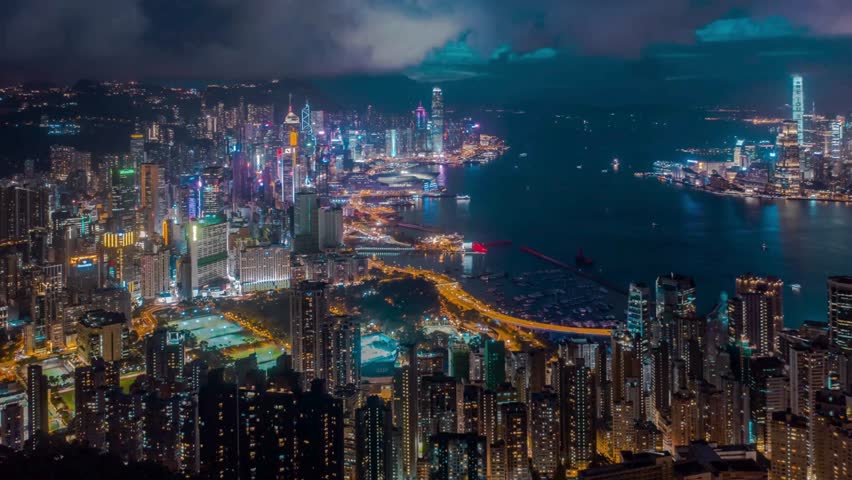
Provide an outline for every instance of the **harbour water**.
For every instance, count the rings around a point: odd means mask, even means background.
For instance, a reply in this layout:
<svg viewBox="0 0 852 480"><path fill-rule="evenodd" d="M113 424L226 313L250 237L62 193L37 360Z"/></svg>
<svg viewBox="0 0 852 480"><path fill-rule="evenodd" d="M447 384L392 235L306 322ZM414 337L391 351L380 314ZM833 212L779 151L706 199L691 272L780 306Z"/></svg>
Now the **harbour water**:
<svg viewBox="0 0 852 480"><path fill-rule="evenodd" d="M460 202L452 198L421 199L416 206L403 212L404 221L437 227L442 231L463 233L468 240L486 242L511 239L512 245L492 248L482 261L481 269L515 275L553 266L518 249L523 244L566 263L573 263L579 248L596 263L590 268L598 275L626 288L630 281L653 283L658 275L676 272L693 276L697 284L699 309L706 312L716 303L722 290L732 292L736 275L747 272L777 276L785 281L784 301L787 326L797 326L805 320L826 320L826 276L852 273L852 205L819 202L732 198L660 184L653 180L634 178L633 172L647 170L654 160L684 160L679 148L731 145L736 135L749 135L753 138L772 138L769 132L738 122L708 122L699 114L647 114L638 118L625 112L610 116L597 113L584 122L575 116L566 121L551 114L491 114L483 123L486 130L506 137L513 150L484 166L438 167L439 182L452 192L468 194L472 200ZM620 159L620 171L612 172L612 158ZM791 284L801 284L799 293L790 288Z"/></svg>

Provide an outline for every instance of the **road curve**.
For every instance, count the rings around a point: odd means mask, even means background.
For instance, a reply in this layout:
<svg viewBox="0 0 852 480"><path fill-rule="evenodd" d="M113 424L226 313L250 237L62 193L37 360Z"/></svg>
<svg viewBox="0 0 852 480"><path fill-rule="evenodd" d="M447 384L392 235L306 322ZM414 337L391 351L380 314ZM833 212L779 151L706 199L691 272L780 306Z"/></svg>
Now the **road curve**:
<svg viewBox="0 0 852 480"><path fill-rule="evenodd" d="M435 284L440 294L453 303L463 309L476 310L481 314L494 320L526 329L559 333L599 336L611 336L613 329L601 328L593 328L566 326L534 321L507 315L495 310L474 297L461 288L457 281L447 276L432 271L405 267L393 266L377 260L372 260L372 266L387 271L394 271L424 278Z"/></svg>

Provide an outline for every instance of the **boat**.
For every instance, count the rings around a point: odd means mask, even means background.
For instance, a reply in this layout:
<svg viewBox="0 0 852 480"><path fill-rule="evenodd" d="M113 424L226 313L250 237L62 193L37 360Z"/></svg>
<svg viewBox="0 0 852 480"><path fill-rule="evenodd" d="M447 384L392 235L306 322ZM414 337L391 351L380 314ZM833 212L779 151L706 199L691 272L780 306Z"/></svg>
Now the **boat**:
<svg viewBox="0 0 852 480"><path fill-rule="evenodd" d="M658 226L659 225L655 222L651 222L652 229L653 228L657 228Z"/></svg>
<svg viewBox="0 0 852 480"><path fill-rule="evenodd" d="M594 264L594 262L591 258L584 256L582 249L579 249L577 254L575 258L575 264L577 267L590 266Z"/></svg>
<svg viewBox="0 0 852 480"><path fill-rule="evenodd" d="M470 196L465 194L458 194L460 195L456 195L456 199L459 200L470 200Z"/></svg>
<svg viewBox="0 0 852 480"><path fill-rule="evenodd" d="M761 247L763 251L769 250L768 249L767 244L764 242Z"/></svg>
<svg viewBox="0 0 852 480"><path fill-rule="evenodd" d="M617 168L620 164L620 162L618 158L614 158L611 163L614 168Z"/></svg>
<svg viewBox="0 0 852 480"><path fill-rule="evenodd" d="M579 165L577 165L576 168L578 169L582 169L583 167L583 165L581 164Z"/></svg>
<svg viewBox="0 0 852 480"><path fill-rule="evenodd" d="M800 286L802 285L795 283L797 284L790 284L790 286L793 292L796 293L800 293L802 287Z"/></svg>
<svg viewBox="0 0 852 480"><path fill-rule="evenodd" d="M525 152L521 153L519 155L520 158L525 158L529 155Z"/></svg>

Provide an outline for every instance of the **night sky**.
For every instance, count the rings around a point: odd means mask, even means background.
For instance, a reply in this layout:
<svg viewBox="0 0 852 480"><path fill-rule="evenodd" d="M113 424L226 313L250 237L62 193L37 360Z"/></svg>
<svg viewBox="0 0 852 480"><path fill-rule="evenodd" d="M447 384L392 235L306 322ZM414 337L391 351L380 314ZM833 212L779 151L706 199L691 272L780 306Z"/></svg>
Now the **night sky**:
<svg viewBox="0 0 852 480"><path fill-rule="evenodd" d="M492 78L488 84L511 94L516 81L570 98L575 88L587 89L583 97L594 99L616 88L618 101L673 100L699 90L705 101L749 99L787 84L783 77L794 71L808 74L820 88L815 97L822 102L837 101L852 77L852 2L845 0L124 0L7 0L0 2L0 82L41 79L68 83L80 78L200 80L322 77L361 74L404 74L410 78L430 82L477 78Z"/></svg>

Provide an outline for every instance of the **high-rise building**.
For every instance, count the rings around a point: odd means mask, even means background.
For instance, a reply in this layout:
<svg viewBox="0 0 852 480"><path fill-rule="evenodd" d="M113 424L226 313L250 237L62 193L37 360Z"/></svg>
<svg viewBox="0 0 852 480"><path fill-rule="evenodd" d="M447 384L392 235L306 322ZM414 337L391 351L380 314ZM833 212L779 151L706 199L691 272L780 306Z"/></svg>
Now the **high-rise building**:
<svg viewBox="0 0 852 480"><path fill-rule="evenodd" d="M387 407L382 399L376 396L370 396L363 407L359 408L356 412L356 461L357 479L362 480L392 480L394 476L394 464L392 438L393 427L391 409Z"/></svg>
<svg viewBox="0 0 852 480"><path fill-rule="evenodd" d="M840 276L836 276L828 278L828 309L829 331L831 344L848 355L852 352L852 277Z"/></svg>
<svg viewBox="0 0 852 480"><path fill-rule="evenodd" d="M503 434L502 439L505 446L505 464L506 480L527 480L531 479L528 457L528 420L526 404L518 402L509 402L500 405L500 425Z"/></svg>
<svg viewBox="0 0 852 480"><path fill-rule="evenodd" d="M783 124L776 140L776 146L778 150L776 161L772 175L771 184L773 193L785 196L796 196L801 195L800 153L798 125L795 121L787 120Z"/></svg>
<svg viewBox="0 0 852 480"><path fill-rule="evenodd" d="M325 283L303 281L292 290L290 304L290 335L294 370L302 374L303 383L308 386L320 374L320 344L319 337L321 330L321 322L326 318L328 311L328 303Z"/></svg>
<svg viewBox="0 0 852 480"><path fill-rule="evenodd" d="M804 133L805 129L804 120L804 105L803 82L802 76L798 74L794 74L792 77L792 119L797 123L797 141L799 146L802 147L804 142Z"/></svg>
<svg viewBox="0 0 852 480"><path fill-rule="evenodd" d="M91 447L100 450L107 450L107 416L108 408L107 404L110 390L119 387L119 365L114 362L108 362L101 359L95 359L90 366L77 367L74 374L75 416L74 422L76 438Z"/></svg>
<svg viewBox="0 0 852 480"><path fill-rule="evenodd" d="M560 427L561 423L559 397L553 391L547 391L532 393L530 403L531 436L532 452L532 468L539 478L552 480L560 464L560 440L561 436Z"/></svg>
<svg viewBox="0 0 852 480"><path fill-rule="evenodd" d="M220 215L207 215L202 218L191 221L187 231L187 240L191 264L190 288L197 294L198 289L209 284L215 280L228 278L228 225L226 219Z"/></svg>
<svg viewBox="0 0 852 480"><path fill-rule="evenodd" d="M500 385L506 381L506 359L505 342L489 338L484 341L484 371L485 387L487 390L496 391Z"/></svg>
<svg viewBox="0 0 852 480"><path fill-rule="evenodd" d="M117 312L109 312L102 310L89 310L80 320L78 324L78 357L86 364L91 364L94 360L99 358L109 362L121 361L126 355L127 335L128 331L124 314Z"/></svg>
<svg viewBox="0 0 852 480"><path fill-rule="evenodd" d="M2 181L0 185L0 241L9 240L27 240L31 231L38 228L46 228L50 226L50 191L47 186L32 184L23 184L12 181Z"/></svg>
<svg viewBox="0 0 852 480"><path fill-rule="evenodd" d="M650 322L651 318L650 306L652 302L650 289L645 283L631 283L629 289L627 316L627 331L635 336L643 339L650 336L651 330Z"/></svg>
<svg viewBox="0 0 852 480"><path fill-rule="evenodd" d="M430 375L421 376L418 392L418 417L420 436L424 441L432 435L443 432L454 433L459 431L459 424L461 419L463 404L463 390L461 385L455 378L446 376L441 371Z"/></svg>
<svg viewBox="0 0 852 480"><path fill-rule="evenodd" d="M171 276L170 273L170 254L168 250L163 249L156 252L142 254L140 258L141 283L142 291L142 298L147 301L151 301L155 300L163 293L169 292Z"/></svg>
<svg viewBox="0 0 852 480"><path fill-rule="evenodd" d="M397 158L400 152L400 138L398 129L390 129L385 131L385 156L391 158Z"/></svg>
<svg viewBox="0 0 852 480"><path fill-rule="evenodd" d="M24 447L25 439L25 411L20 402L5 404L0 411L0 445L16 450L20 450Z"/></svg>
<svg viewBox="0 0 852 480"><path fill-rule="evenodd" d="M156 233L161 234L163 233L161 228L162 222L165 217L168 206L168 201L166 193L165 168L161 165L149 163L145 163L141 165L140 176L140 206L143 217L142 225L145 232L150 236Z"/></svg>
<svg viewBox="0 0 852 480"><path fill-rule="evenodd" d="M313 192L296 192L293 213L293 240L294 253L299 254L303 254L314 253L318 250L320 237L319 232L319 219L320 215L317 194Z"/></svg>
<svg viewBox="0 0 852 480"><path fill-rule="evenodd" d="M438 155L443 155L444 151L443 147L444 133L444 103L442 90L438 87L434 87L432 91L432 108L431 115L432 129L431 133L432 145L432 152Z"/></svg>
<svg viewBox="0 0 852 480"><path fill-rule="evenodd" d="M416 345L405 344L400 346L403 359L407 361L395 371L393 389L394 403L393 411L395 416L394 423L401 432L401 443L399 453L403 480L413 480L417 479L418 437L418 406L419 400L417 353Z"/></svg>
<svg viewBox="0 0 852 480"><path fill-rule="evenodd" d="M138 170L145 161L145 144L144 135L135 131L130 137L130 157L134 168Z"/></svg>
<svg viewBox="0 0 852 480"><path fill-rule="evenodd" d="M146 374L148 379L154 382L165 383L171 383L183 378L185 365L183 332L159 329L145 339L146 357Z"/></svg>
<svg viewBox="0 0 852 480"><path fill-rule="evenodd" d="M429 465L429 480L486 480L485 448L484 437L480 436L475 433L440 433L429 437L428 455Z"/></svg>
<svg viewBox="0 0 852 480"><path fill-rule="evenodd" d="M279 245L260 246L246 247L239 252L239 264L238 264L240 284L243 292L247 292L276 289L290 287L290 255L287 249Z"/></svg>
<svg viewBox="0 0 852 480"><path fill-rule="evenodd" d="M361 359L360 336L360 324L348 316L329 316L322 319L318 340L319 344L318 377L325 380L330 391L349 385L356 385L360 383L360 367Z"/></svg>
<svg viewBox="0 0 852 480"><path fill-rule="evenodd" d="M110 157L110 193L109 202L114 231L134 231L135 229L137 195L136 190L136 169L125 156Z"/></svg>
<svg viewBox="0 0 852 480"><path fill-rule="evenodd" d="M562 406L561 416L562 422L562 448L571 469L576 471L585 469L592 462L595 452L595 444L596 438L594 430L595 415L594 411L595 399L595 390L593 374L591 368L587 366L582 358L577 358L572 363L562 366L560 390L560 395L565 399Z"/></svg>
<svg viewBox="0 0 852 480"><path fill-rule="evenodd" d="M776 412L772 414L769 435L770 448L767 453L771 461L771 468L769 480L806 480L808 476L808 469L809 461L807 441L808 437L808 422L806 418L788 412Z"/></svg>
<svg viewBox="0 0 852 480"><path fill-rule="evenodd" d="M48 401L48 389L47 378L42 372L42 367L39 365L32 364L27 366L27 434L33 448L37 447L40 442L41 436L49 434Z"/></svg>
<svg viewBox="0 0 852 480"><path fill-rule="evenodd" d="M337 207L324 207L318 210L318 240L319 238L318 248L321 250L337 248L343 245L344 232L343 227L343 212L341 208Z"/></svg>
<svg viewBox="0 0 852 480"><path fill-rule="evenodd" d="M736 278L736 291L737 297L731 299L728 313L729 319L729 337L733 342L745 340L758 356L768 355L778 350L777 336L783 329L784 322L783 307L783 281L774 277L760 277L748 274Z"/></svg>

